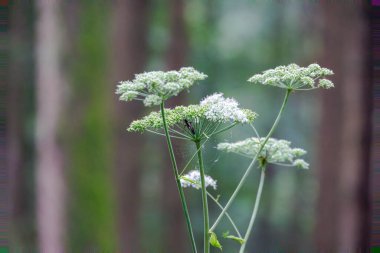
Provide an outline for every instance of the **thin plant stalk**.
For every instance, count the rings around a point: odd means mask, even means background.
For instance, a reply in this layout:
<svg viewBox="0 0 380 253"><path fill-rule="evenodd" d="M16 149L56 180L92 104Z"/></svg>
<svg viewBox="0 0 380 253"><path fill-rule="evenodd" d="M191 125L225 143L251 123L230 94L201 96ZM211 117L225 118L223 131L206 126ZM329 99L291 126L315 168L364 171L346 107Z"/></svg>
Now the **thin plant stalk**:
<svg viewBox="0 0 380 253"><path fill-rule="evenodd" d="M217 132L214 131L212 135L216 135L217 134L221 133L228 130L237 125L237 123L234 123L222 129L217 131ZM211 135L209 136L210 138L211 136Z"/></svg>
<svg viewBox="0 0 380 253"><path fill-rule="evenodd" d="M205 144L208 140L207 138L206 141L203 142L202 146L198 149L196 151L189 160L185 166L182 170L180 174L178 175L182 176L182 175L193 160L195 157L196 155L197 157L198 152Z"/></svg>
<svg viewBox="0 0 380 253"><path fill-rule="evenodd" d="M260 203L261 197L265 179L265 171L266 169L264 165L262 168L261 166L261 173L259 186L255 202L254 207L250 221L246 232L244 238L244 240L239 251L239 253L244 253L245 248L251 232L255 221Z"/></svg>
<svg viewBox="0 0 380 253"><path fill-rule="evenodd" d="M197 149L200 174L201 184L202 199L203 209L204 232L204 253L209 253L210 251L209 236L209 215L208 208L207 193L205 181L205 175L203 161L201 146L200 141L195 141L196 147Z"/></svg>
<svg viewBox="0 0 380 253"><path fill-rule="evenodd" d="M171 140L168 129L166 121L165 113L164 108L164 102L162 102L160 106L163 123L164 128L170 157L172 163L173 173L174 173L177 187L179 193L183 211L186 221L188 233L190 238L192 247L192 251L193 253L197 253L196 245L194 237L193 231L189 214L188 209L186 202L184 193L180 181L180 177L178 173L178 169Z"/></svg>
<svg viewBox="0 0 380 253"><path fill-rule="evenodd" d="M293 91L289 88L286 92L283 102L274 123L271 128L263 143L261 145L259 150L248 167L230 198L222 211L219 215L214 223L210 229L211 233L216 227L219 223L221 219L232 203L236 197L247 178L255 163L259 155L263 149L269 138L270 138L278 124L287 102L290 94Z"/></svg>
<svg viewBox="0 0 380 253"><path fill-rule="evenodd" d="M239 237L239 238L243 238L242 237L235 223L227 211L225 214L226 218L227 217L235 231ZM222 211L223 209L223 207L213 195L208 192L207 193L208 195L215 203Z"/></svg>
<svg viewBox="0 0 380 253"><path fill-rule="evenodd" d="M201 148L205 146L206 142L210 139L210 137L216 134L216 132L215 134L216 129L209 135L211 136L207 136L204 133L202 134L206 136L206 139L203 143L200 148L196 150L196 151L191 157L187 163L184 167L179 174L179 176L183 176L182 175L190 164L195 157L196 155L197 157L198 152ZM236 125L235 123L234 125ZM231 128L230 126L229 128Z"/></svg>

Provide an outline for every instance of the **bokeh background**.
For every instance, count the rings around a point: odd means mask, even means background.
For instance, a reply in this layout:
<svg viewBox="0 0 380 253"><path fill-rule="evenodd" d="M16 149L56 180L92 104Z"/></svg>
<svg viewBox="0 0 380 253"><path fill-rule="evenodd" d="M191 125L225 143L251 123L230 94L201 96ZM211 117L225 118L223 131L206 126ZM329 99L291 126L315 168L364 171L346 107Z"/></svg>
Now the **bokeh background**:
<svg viewBox="0 0 380 253"><path fill-rule="evenodd" d="M132 79L134 74L144 71L178 69L182 66L193 66L210 77L192 88L190 92L170 100L169 105L196 103L205 96L218 91L235 98L245 107L253 109L260 115L255 124L260 134L265 135L272 124L282 101L283 91L270 87L252 86L246 80L252 75L269 68L294 63L305 65L316 62L334 70L335 89L294 93L274 137L288 139L296 146L308 150L307 159L312 166L309 171L270 166L256 223L246 252L345 252L369 247L370 191L371 86L368 69L369 63L368 11L365 1L219 0L82 0L39 0L17 1L0 1L9 21L5 31L6 58L6 172L9 177L7 190L9 218L7 239L10 249L26 252L97 252L168 253L191 252L164 138L148 134L133 134L125 131L130 122L143 116L151 110L136 102L120 102L114 92L118 81ZM218 194L222 205L226 202L250 161L236 155L217 152L215 146L222 141L237 141L254 135L250 127L239 127L209 142L205 150L206 171L218 180ZM259 171L254 171L230 211L243 232L248 223L259 181ZM190 190L186 191L198 244L202 245L202 216L200 191ZM174 142L180 166L184 166L195 150L184 143ZM225 252L236 252L239 245L221 239ZM210 202L212 223L220 210ZM220 235L231 227L224 221L216 232Z"/></svg>

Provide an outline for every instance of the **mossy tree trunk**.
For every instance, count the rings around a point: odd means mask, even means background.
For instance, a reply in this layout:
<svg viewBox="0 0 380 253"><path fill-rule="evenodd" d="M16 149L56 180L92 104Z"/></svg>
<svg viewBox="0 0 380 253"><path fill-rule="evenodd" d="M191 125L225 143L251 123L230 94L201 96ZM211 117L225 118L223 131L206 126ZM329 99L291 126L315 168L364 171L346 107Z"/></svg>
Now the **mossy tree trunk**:
<svg viewBox="0 0 380 253"><path fill-rule="evenodd" d="M104 1L65 1L65 23L71 37L65 37L65 43L68 56L65 60L70 74L69 87L66 91L69 95L65 119L62 124L65 131L65 141L67 153L67 165L69 169L70 188L69 223L68 240L70 252L83 252L87 251L116 252L116 227L114 189L112 178L112 119L111 115L114 92L110 87L108 77L109 25L109 7Z"/></svg>

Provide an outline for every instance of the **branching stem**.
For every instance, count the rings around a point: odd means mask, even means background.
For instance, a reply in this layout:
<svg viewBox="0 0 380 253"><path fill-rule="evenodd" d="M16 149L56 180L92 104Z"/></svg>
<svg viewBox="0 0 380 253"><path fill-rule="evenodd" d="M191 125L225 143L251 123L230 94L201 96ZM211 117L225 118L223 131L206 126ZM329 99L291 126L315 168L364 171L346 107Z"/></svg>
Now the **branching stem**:
<svg viewBox="0 0 380 253"><path fill-rule="evenodd" d="M293 91L289 88L286 92L282 105L273 125L272 126L269 132L264 141L261 145L260 148L245 172L233 193L222 211L219 215L214 223L210 229L211 233L216 227L219 223L221 219L232 203L236 197L247 178L255 163L259 155L263 149L268 140L273 133L279 122L290 94Z"/></svg>
<svg viewBox="0 0 380 253"><path fill-rule="evenodd" d="M240 238L242 238L241 234L238 229L235 223L227 211L225 214L225 215L230 222L235 231ZM218 207L222 210L223 210L223 206L219 203L217 199L208 192L207 193L210 199L212 199Z"/></svg>

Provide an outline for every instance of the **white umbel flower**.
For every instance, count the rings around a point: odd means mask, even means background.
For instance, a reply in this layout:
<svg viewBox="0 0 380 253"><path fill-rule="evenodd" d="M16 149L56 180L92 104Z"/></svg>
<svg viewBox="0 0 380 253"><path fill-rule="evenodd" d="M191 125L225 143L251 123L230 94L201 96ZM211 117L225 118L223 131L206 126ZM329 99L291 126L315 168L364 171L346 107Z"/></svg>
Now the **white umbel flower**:
<svg viewBox="0 0 380 253"><path fill-rule="evenodd" d="M239 108L239 103L235 99L231 98L225 98L222 93L216 93L206 97L200 102L200 105L206 107L205 117L209 120L214 121L218 121L223 122L232 121L241 123L245 123L249 122L247 114L244 110Z"/></svg>
<svg viewBox="0 0 380 253"><path fill-rule="evenodd" d="M177 96L182 91L191 87L197 80L203 80L208 76L190 67L184 67L177 71L167 71L169 72L157 71L147 72L135 75L135 79L131 81L121 81L117 87L116 94L120 94L120 100L126 101L137 100L142 100L145 106L151 106L158 105L162 102L173 96Z"/></svg>
<svg viewBox="0 0 380 253"><path fill-rule="evenodd" d="M295 64L290 64L286 66L280 66L273 69L266 70L261 74L257 74L251 77L248 81L254 83L265 85L269 85L292 90L303 90L307 89L322 88L328 89L334 87L334 84L330 80L324 79L319 79L330 75L333 75L333 71L329 69L320 67L318 64L311 64L306 67L301 67ZM318 87L315 83L319 78Z"/></svg>
<svg viewBox="0 0 380 253"><path fill-rule="evenodd" d="M261 151L258 158L268 163L278 164L282 165L291 166L295 166L300 168L309 169L309 164L304 161L303 159L299 159L299 157L305 155L306 151L302 149L298 148L290 148L291 142L284 140L280 140L272 138L269 138L263 149ZM265 138L257 138L253 137L245 140L233 143L222 143L218 144L217 149L228 152L236 153L250 158L254 158L259 151L262 143L264 142Z"/></svg>
<svg viewBox="0 0 380 253"><path fill-rule="evenodd" d="M167 125L173 136L179 133L180 138L186 137L186 138L194 140L200 140L225 131L238 124L250 123L253 122L257 115L256 113L248 109L242 109L238 107L238 103L233 98L225 98L220 94L215 94L205 98L200 104L196 105L182 106L178 106L172 109L165 109L166 119ZM144 132L145 130L156 131L163 128L163 121L160 112L153 112L141 119L133 121L127 131L140 132ZM230 123L230 126L224 127L222 126L226 123ZM155 103L154 98L151 104Z"/></svg>
<svg viewBox="0 0 380 253"><path fill-rule="evenodd" d="M180 181L183 188L192 187L196 189L200 189L201 187L201 179L199 170L192 170L180 178ZM215 191L217 187L217 181L207 175L205 175L205 184L206 188L209 187L213 188Z"/></svg>

